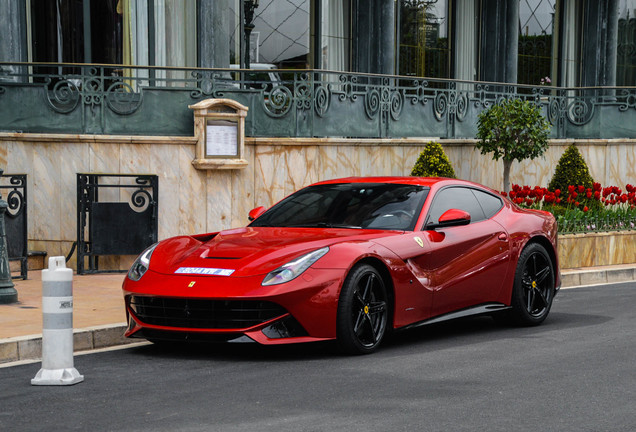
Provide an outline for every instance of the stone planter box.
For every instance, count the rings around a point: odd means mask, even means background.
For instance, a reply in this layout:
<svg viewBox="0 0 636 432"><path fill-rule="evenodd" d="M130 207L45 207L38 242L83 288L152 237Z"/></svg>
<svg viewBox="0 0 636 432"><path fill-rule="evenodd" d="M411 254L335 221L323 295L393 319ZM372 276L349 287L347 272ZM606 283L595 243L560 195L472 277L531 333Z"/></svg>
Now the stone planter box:
<svg viewBox="0 0 636 432"><path fill-rule="evenodd" d="M585 267L592 267L613 265L636 264L636 231L623 231L619 232L611 232L580 234L574 234L558 235L558 247L560 266L562 270Z"/></svg>

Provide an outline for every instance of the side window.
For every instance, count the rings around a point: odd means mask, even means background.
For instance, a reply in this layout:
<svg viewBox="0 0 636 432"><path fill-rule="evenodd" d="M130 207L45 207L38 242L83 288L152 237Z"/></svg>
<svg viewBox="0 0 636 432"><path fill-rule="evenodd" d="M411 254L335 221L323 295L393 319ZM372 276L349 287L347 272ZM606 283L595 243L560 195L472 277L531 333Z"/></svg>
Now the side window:
<svg viewBox="0 0 636 432"><path fill-rule="evenodd" d="M484 212L477 199L470 188L460 187L449 187L438 192L435 197L429 212L426 223L437 223L441 215L449 209L457 209L467 211L471 216L471 223L480 221L486 219Z"/></svg>
<svg viewBox="0 0 636 432"><path fill-rule="evenodd" d="M503 206L502 200L498 197L486 192L476 189L472 189L472 191L475 195L483 210L486 218L490 218L496 214Z"/></svg>

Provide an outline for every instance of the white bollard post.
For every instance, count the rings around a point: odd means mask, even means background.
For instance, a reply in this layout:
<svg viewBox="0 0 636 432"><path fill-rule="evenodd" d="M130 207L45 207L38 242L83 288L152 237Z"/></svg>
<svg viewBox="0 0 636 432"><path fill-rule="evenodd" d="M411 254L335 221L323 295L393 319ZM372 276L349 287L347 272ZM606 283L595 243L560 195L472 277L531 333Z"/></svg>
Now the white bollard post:
<svg viewBox="0 0 636 432"><path fill-rule="evenodd" d="M65 267L65 257L49 257L49 268L42 270L42 301L43 321L42 344L42 367L31 381L31 385L72 385L83 381L84 377L74 368L73 349L73 325L72 320L73 305L72 288L73 270Z"/></svg>

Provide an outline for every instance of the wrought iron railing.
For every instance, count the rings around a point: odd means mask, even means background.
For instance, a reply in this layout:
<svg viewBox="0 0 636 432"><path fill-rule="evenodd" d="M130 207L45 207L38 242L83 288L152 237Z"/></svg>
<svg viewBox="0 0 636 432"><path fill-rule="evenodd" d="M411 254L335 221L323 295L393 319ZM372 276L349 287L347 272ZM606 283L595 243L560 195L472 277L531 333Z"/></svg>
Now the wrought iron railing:
<svg viewBox="0 0 636 432"><path fill-rule="evenodd" d="M316 70L283 70L257 74L229 69L195 69L72 64L22 63L0 63L0 131L144 135L193 135L193 114L187 106L207 98L231 98L249 107L246 128L246 136L341 137L433 137L450 138L475 137L478 114L501 99L515 97L529 100L541 107L552 125L551 138L620 138L636 136L636 87L596 88L563 88L396 76L333 72Z"/></svg>

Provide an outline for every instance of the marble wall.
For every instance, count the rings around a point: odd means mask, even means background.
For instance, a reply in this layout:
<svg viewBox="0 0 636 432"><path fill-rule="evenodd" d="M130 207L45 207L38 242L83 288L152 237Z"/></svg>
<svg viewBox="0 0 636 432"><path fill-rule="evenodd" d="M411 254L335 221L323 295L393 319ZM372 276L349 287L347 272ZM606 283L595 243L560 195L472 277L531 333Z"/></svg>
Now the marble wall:
<svg viewBox="0 0 636 432"><path fill-rule="evenodd" d="M558 243L558 250L560 261L560 268L565 269L610 265L631 264L636 263L636 232L628 232L597 233L587 234L571 234L559 236Z"/></svg>
<svg viewBox="0 0 636 432"><path fill-rule="evenodd" d="M196 170L192 164L195 154L195 139L191 137L149 137L0 133L0 165L8 173L26 173L28 177L28 227L31 250L45 250L50 256L68 254L76 237L76 172L138 174L155 174L159 176L159 239L189 233L208 232L246 225L248 210L260 205L269 206L295 190L316 181L347 176L408 175L420 152L430 139L379 139L367 140L324 138L307 139L295 138L246 138L245 155L248 164L247 168L232 170ZM576 144L587 162L593 177L604 185L617 185L622 187L627 183L636 183L636 140L577 140ZM498 189L502 188L503 163L480 154L474 147L475 140L440 140L459 177L477 182ZM552 140L546 155L532 161L514 162L510 177L513 183L547 186L560 156L573 140ZM125 256L121 261L117 258L106 261L103 265L127 267L132 258ZM73 258L68 265L76 265Z"/></svg>

